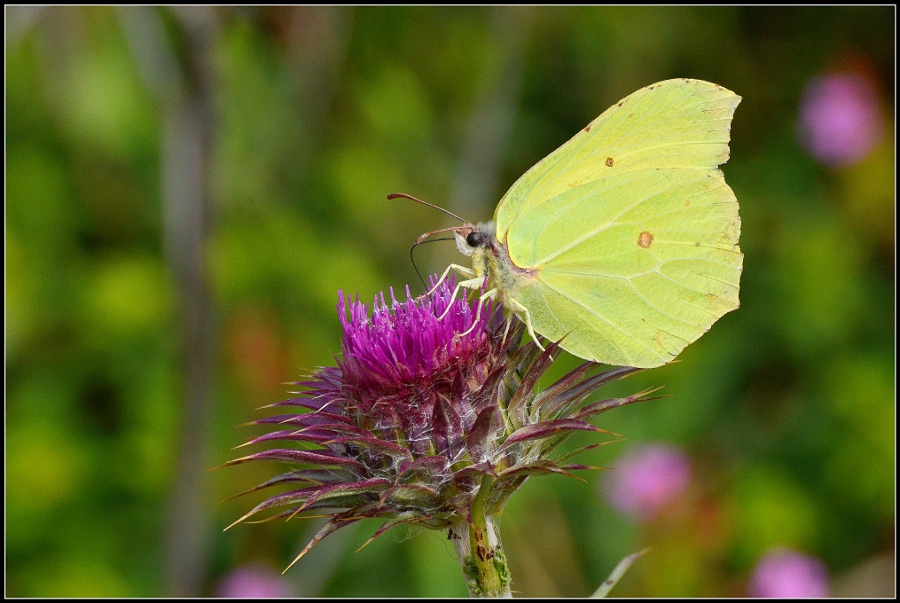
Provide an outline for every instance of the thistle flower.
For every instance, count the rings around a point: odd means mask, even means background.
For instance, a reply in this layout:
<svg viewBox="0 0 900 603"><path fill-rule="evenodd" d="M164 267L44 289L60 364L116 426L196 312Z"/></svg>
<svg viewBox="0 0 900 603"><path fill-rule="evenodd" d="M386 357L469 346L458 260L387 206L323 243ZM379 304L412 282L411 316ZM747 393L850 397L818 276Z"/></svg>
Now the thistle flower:
<svg viewBox="0 0 900 603"><path fill-rule="evenodd" d="M370 307L339 294L338 312L345 332L337 366L320 368L309 380L297 383L305 389L295 397L270 406L292 409L290 413L257 420L253 423L274 428L244 445L286 441L296 446L270 449L230 461L227 465L260 460L282 461L294 467L248 492L284 485L291 489L262 501L232 526L269 509L286 508L268 518L294 517L305 511L330 518L293 562L332 532L367 517L385 520L366 544L393 526L405 523L449 532L472 596L509 596L509 576L493 516L501 511L510 495L531 476L594 468L564 462L570 455L601 445L597 443L552 459L552 451L576 430L609 433L586 420L611 408L646 399L649 392L583 404L587 397L606 383L638 371L626 366L591 375L592 362L586 362L543 391L536 391L536 383L558 353L557 344L546 345L543 352L532 342L520 346L524 326L517 320L505 321L501 306L477 308L477 303L454 298L452 278L426 296L399 302L391 291L389 304L381 294Z"/></svg>
<svg viewBox="0 0 900 603"><path fill-rule="evenodd" d="M638 446L619 458L615 470L609 476L606 492L611 503L620 511L636 519L643 520L652 519L668 504L679 497L688 488L691 478L691 467L689 458L682 450L674 446L659 443Z"/></svg>
<svg viewBox="0 0 900 603"><path fill-rule="evenodd" d="M818 558L787 549L775 549L764 556L755 569L749 585L750 596L756 598L823 598L829 596L829 584L830 580L828 570L824 563Z"/></svg>
<svg viewBox="0 0 900 603"><path fill-rule="evenodd" d="M859 162L866 157L885 135L886 129L880 105L879 93L874 84L861 74L850 72L840 72L821 75L813 79L806 87L799 107L799 138L813 156L822 162L833 167L842 167Z"/></svg>
<svg viewBox="0 0 900 603"><path fill-rule="evenodd" d="M290 598L296 596L291 584L286 581L284 577L268 566L260 563L248 563L236 568L223 577L216 587L214 596L218 598Z"/></svg>

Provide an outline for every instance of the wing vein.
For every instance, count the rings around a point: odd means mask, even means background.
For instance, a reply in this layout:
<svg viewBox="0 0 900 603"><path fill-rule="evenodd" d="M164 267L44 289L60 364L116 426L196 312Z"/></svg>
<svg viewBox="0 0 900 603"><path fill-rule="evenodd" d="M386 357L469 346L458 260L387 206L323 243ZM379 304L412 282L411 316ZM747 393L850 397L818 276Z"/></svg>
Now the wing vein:
<svg viewBox="0 0 900 603"><path fill-rule="evenodd" d="M610 326L610 327L644 347L651 352L662 358L652 347L643 342L613 323L591 307L563 293L557 288L542 280L542 284L552 290L572 303L580 307ZM626 353L623 349L613 342L613 343L631 362L631 355ZM627 313L633 315L633 312L617 303L611 302L622 309Z"/></svg>

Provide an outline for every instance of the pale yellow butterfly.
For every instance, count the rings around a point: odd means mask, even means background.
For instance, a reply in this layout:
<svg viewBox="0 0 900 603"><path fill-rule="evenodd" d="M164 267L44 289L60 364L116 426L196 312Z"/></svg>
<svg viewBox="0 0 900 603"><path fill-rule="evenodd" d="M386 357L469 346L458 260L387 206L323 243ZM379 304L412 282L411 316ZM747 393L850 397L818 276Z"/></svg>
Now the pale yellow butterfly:
<svg viewBox="0 0 900 603"><path fill-rule="evenodd" d="M716 84L690 79L673 79L650 85L622 99L518 179L499 202L492 222L453 227L459 251L472 258L472 269L454 264L448 267L467 277L459 286L480 289L487 278L487 290L482 299L496 298L516 314L536 341L537 332L580 358L613 365L653 367L668 363L726 313L737 308L743 257L739 248L740 223L737 201L718 166L728 160L731 119L741 97Z"/></svg>

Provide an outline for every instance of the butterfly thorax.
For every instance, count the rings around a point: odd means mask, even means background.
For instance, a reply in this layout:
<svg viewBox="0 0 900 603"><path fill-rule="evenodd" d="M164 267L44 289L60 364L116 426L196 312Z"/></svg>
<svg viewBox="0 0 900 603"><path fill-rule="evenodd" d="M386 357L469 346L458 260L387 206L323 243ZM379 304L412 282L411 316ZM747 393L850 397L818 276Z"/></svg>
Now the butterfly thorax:
<svg viewBox="0 0 900 603"><path fill-rule="evenodd" d="M471 257L474 271L479 278L487 277L487 290L495 289L501 302L510 307L510 299L515 298L518 291L532 283L537 275L537 270L522 268L515 265L511 259L505 244L496 239L496 226L494 221L475 225L469 224L454 230L457 246L461 253Z"/></svg>

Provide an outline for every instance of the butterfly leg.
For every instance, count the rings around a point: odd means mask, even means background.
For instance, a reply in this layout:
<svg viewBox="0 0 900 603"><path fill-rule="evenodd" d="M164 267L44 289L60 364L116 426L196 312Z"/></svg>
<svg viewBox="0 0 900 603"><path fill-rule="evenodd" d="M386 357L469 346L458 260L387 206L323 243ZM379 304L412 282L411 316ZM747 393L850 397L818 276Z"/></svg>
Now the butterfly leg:
<svg viewBox="0 0 900 603"><path fill-rule="evenodd" d="M528 332L539 349L545 352L545 348L541 344L533 329L530 314L527 308L522 304L513 298L508 299L510 309L517 315L524 318L523 322L524 322ZM507 323L507 330L509 326Z"/></svg>
<svg viewBox="0 0 900 603"><path fill-rule="evenodd" d="M425 295L431 295L443 282L447 277L450 271L453 270L465 277L472 279L477 276L474 270L457 264L449 264L437 282ZM459 291L459 284L454 291L453 299Z"/></svg>
<svg viewBox="0 0 900 603"><path fill-rule="evenodd" d="M497 294L497 289L491 289L479 297L475 318L472 324L468 330L461 334L461 336L466 336L472 331L479 322L483 303L487 299L495 299Z"/></svg>
<svg viewBox="0 0 900 603"><path fill-rule="evenodd" d="M501 342L505 343L508 332L511 325L512 319L513 314L510 312L507 316L507 318L503 336Z"/></svg>
<svg viewBox="0 0 900 603"><path fill-rule="evenodd" d="M484 277L477 277L462 281L460 281L456 286L450 299L455 299L458 293L461 288L480 289L484 282ZM451 264L450 268L455 268L467 271L465 273L461 273L465 276L467 272L474 276L476 274L472 270L463 268L463 267ZM439 318L440 321L446 316L453 304L448 304L448 305L443 314Z"/></svg>

